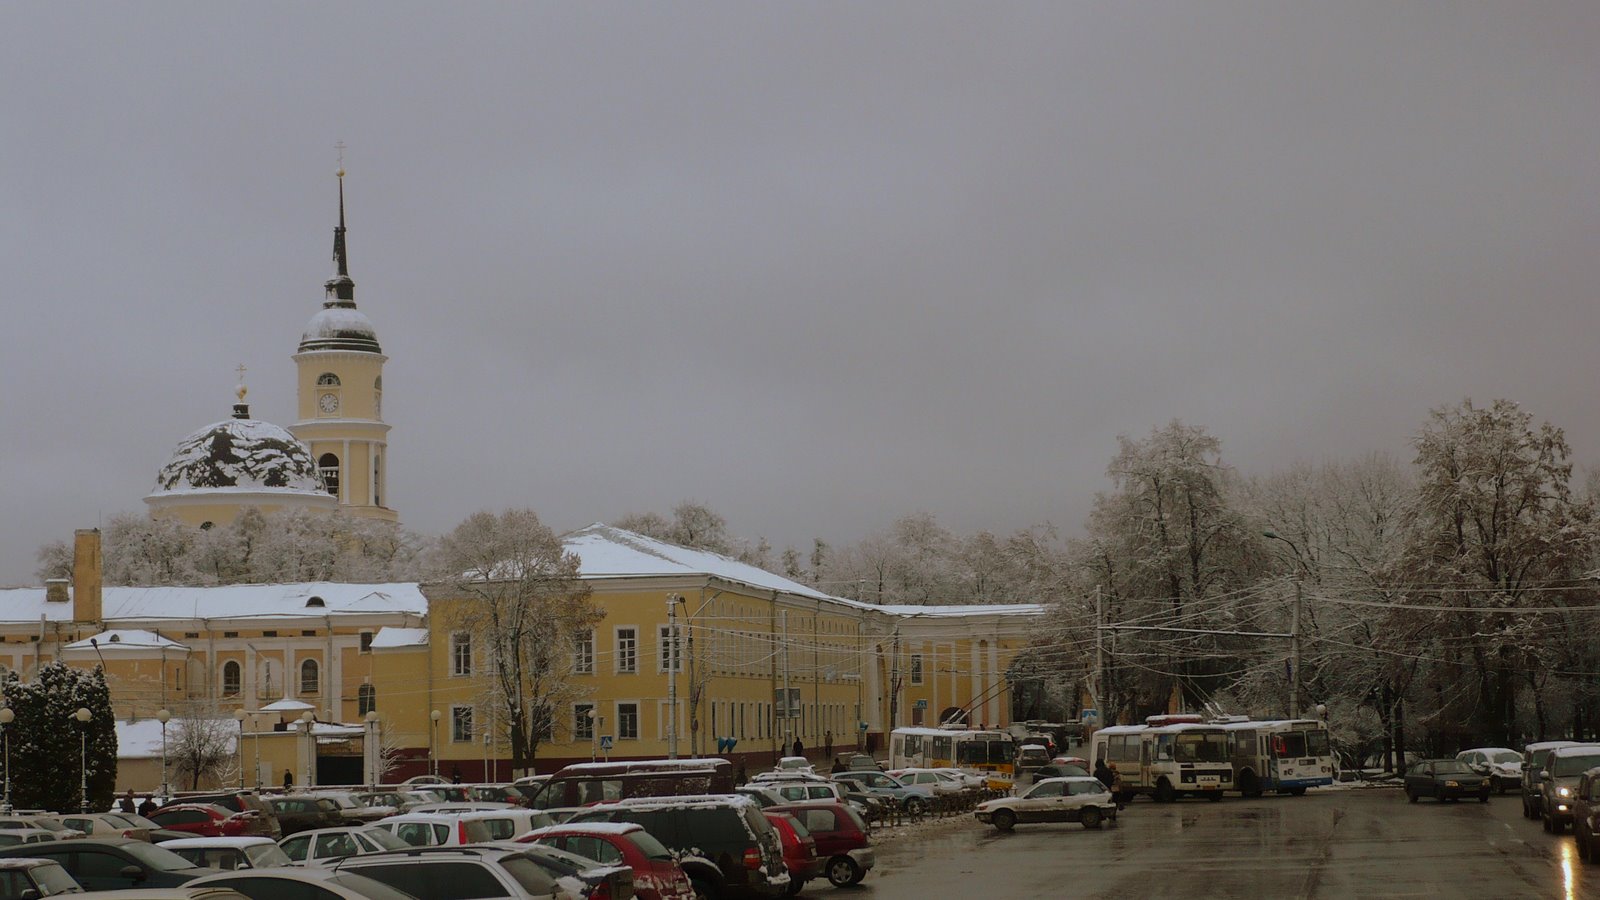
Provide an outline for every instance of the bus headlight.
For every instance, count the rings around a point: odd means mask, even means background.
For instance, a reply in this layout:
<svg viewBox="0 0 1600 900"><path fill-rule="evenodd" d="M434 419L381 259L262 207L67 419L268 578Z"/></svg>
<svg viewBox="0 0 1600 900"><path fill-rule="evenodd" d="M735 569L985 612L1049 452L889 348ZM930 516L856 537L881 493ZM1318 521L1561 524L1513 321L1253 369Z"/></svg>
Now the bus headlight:
<svg viewBox="0 0 1600 900"><path fill-rule="evenodd" d="M1557 795L1564 798L1570 797L1572 793L1571 789L1567 787L1559 787L1557 790Z"/></svg>

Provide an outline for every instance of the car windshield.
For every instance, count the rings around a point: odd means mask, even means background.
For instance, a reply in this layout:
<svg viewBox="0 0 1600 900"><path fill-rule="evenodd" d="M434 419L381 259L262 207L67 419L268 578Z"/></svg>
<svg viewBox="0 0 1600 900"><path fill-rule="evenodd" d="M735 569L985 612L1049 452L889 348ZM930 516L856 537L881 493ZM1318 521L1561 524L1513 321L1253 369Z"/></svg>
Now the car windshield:
<svg viewBox="0 0 1600 900"><path fill-rule="evenodd" d="M1445 775L1468 774L1472 771L1465 763L1455 760L1446 760L1435 763L1434 772L1438 775Z"/></svg>
<svg viewBox="0 0 1600 900"><path fill-rule="evenodd" d="M274 844L269 843L244 847L244 852L253 868L269 868L289 865L291 861L281 848Z"/></svg>
<svg viewBox="0 0 1600 900"><path fill-rule="evenodd" d="M361 830L359 834L373 843L387 850L406 849L410 846L387 830L382 828L370 828Z"/></svg>
<svg viewBox="0 0 1600 900"><path fill-rule="evenodd" d="M626 838L650 860L667 860L673 858L673 854L653 836L644 830L627 833Z"/></svg>
<svg viewBox="0 0 1600 900"><path fill-rule="evenodd" d="M526 856L512 855L501 860L500 865L527 892L534 895L555 894L556 884L547 871Z"/></svg>
<svg viewBox="0 0 1600 900"><path fill-rule="evenodd" d="M140 861L153 868L160 870L176 870L196 868L195 864L173 852L154 845L145 844L141 842L132 842L121 845L123 850Z"/></svg>
<svg viewBox="0 0 1600 900"><path fill-rule="evenodd" d="M30 875L44 896L67 893L80 893L84 891L67 871L57 863L53 862L33 867L30 871Z"/></svg>
<svg viewBox="0 0 1600 900"><path fill-rule="evenodd" d="M341 886L362 897L372 900L416 900L413 895L392 887L387 884L359 874L349 872L339 874L328 879L329 883Z"/></svg>
<svg viewBox="0 0 1600 900"><path fill-rule="evenodd" d="M1579 775L1588 769L1600 765L1600 752L1594 752L1580 755L1556 756L1553 760L1552 775L1556 777L1567 777Z"/></svg>
<svg viewBox="0 0 1600 900"><path fill-rule="evenodd" d="M1508 750L1504 750L1489 754L1489 758L1490 762L1499 764L1514 763L1520 763L1522 759L1522 755L1514 751Z"/></svg>

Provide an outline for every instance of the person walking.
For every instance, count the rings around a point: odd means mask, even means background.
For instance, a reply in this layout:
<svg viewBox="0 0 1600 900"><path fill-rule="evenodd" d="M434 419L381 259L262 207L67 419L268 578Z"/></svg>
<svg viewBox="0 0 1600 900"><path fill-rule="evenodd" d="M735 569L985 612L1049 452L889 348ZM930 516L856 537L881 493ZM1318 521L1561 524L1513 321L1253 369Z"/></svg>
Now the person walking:
<svg viewBox="0 0 1600 900"><path fill-rule="evenodd" d="M824 742L824 753L825 757L833 757L833 734L831 729L825 731Z"/></svg>
<svg viewBox="0 0 1600 900"><path fill-rule="evenodd" d="M118 805L121 812L133 814L136 813L136 807L134 799L134 792L130 787Z"/></svg>
<svg viewBox="0 0 1600 900"><path fill-rule="evenodd" d="M835 756L831 770L829 774L837 774L847 772L848 768L844 762L842 756Z"/></svg>
<svg viewBox="0 0 1600 900"><path fill-rule="evenodd" d="M147 796L138 807L137 814L144 817L148 817L159 808L152 797Z"/></svg>
<svg viewBox="0 0 1600 900"><path fill-rule="evenodd" d="M791 755L797 757L804 757L804 746L800 738L797 736L793 743Z"/></svg>
<svg viewBox="0 0 1600 900"><path fill-rule="evenodd" d="M1105 760L1102 758L1096 761L1093 774L1109 791L1112 787L1113 777L1111 770L1108 767Z"/></svg>

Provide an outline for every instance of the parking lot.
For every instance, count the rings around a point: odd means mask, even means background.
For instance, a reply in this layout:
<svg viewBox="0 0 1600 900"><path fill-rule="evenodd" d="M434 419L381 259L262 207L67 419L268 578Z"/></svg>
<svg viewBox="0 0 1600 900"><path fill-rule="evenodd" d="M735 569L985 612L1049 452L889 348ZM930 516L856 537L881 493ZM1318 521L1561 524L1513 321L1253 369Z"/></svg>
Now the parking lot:
<svg viewBox="0 0 1600 900"><path fill-rule="evenodd" d="M1024 825L1008 836L966 821L935 827L888 841L879 851L879 867L862 886L861 894L883 898L955 896L1003 896L1315 898L1392 897L1508 898L1517 897L1600 897L1600 865L1579 861L1570 833L1558 837L1545 834L1537 821L1525 820L1515 795L1494 797L1488 805L1475 802L1409 804L1397 788L1314 791L1304 797L1228 798L1220 803L1188 801L1162 805L1140 799L1127 809L1116 827L1092 832L1067 824ZM820 897L831 889L812 885L804 894Z"/></svg>

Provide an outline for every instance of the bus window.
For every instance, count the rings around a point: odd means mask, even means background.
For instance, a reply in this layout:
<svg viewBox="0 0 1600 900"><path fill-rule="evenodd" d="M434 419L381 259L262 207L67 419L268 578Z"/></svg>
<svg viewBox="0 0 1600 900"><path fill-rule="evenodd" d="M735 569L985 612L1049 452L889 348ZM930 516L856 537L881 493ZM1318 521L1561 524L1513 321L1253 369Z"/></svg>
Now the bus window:
<svg viewBox="0 0 1600 900"><path fill-rule="evenodd" d="M1162 760L1168 760L1173 759L1174 753L1174 743L1172 735L1162 735L1157 738L1156 758Z"/></svg>
<svg viewBox="0 0 1600 900"><path fill-rule="evenodd" d="M905 757L905 737L900 735L895 735L892 740L891 754L891 758L902 759Z"/></svg>
<svg viewBox="0 0 1600 900"><path fill-rule="evenodd" d="M1273 748L1276 755L1281 758L1287 758L1302 757L1306 755L1306 734L1302 732L1288 731L1274 736Z"/></svg>
<svg viewBox="0 0 1600 900"><path fill-rule="evenodd" d="M932 747L931 754L932 758L942 761L946 761L951 760L951 748L952 740L948 737L936 737L932 739Z"/></svg>
<svg viewBox="0 0 1600 900"><path fill-rule="evenodd" d="M980 766L988 763L986 742L972 741L965 741L957 745L958 764L964 766Z"/></svg>
<svg viewBox="0 0 1600 900"><path fill-rule="evenodd" d="M1256 745L1256 733L1252 731L1235 731L1233 735L1234 746L1231 751L1236 755L1253 755L1253 749Z"/></svg>
<svg viewBox="0 0 1600 900"><path fill-rule="evenodd" d="M1313 731L1307 733L1307 750L1309 756L1331 756L1329 737L1326 731Z"/></svg>
<svg viewBox="0 0 1600 900"><path fill-rule="evenodd" d="M987 741L988 759L990 764L1008 765L1012 764L1013 750L1012 743L1008 741Z"/></svg>
<svg viewBox="0 0 1600 900"><path fill-rule="evenodd" d="M1178 736L1173 757L1180 762L1228 762L1227 735L1220 733L1186 733Z"/></svg>
<svg viewBox="0 0 1600 900"><path fill-rule="evenodd" d="M906 735L904 739L905 742L903 755L907 757L913 757L922 753L922 739L920 735Z"/></svg>

